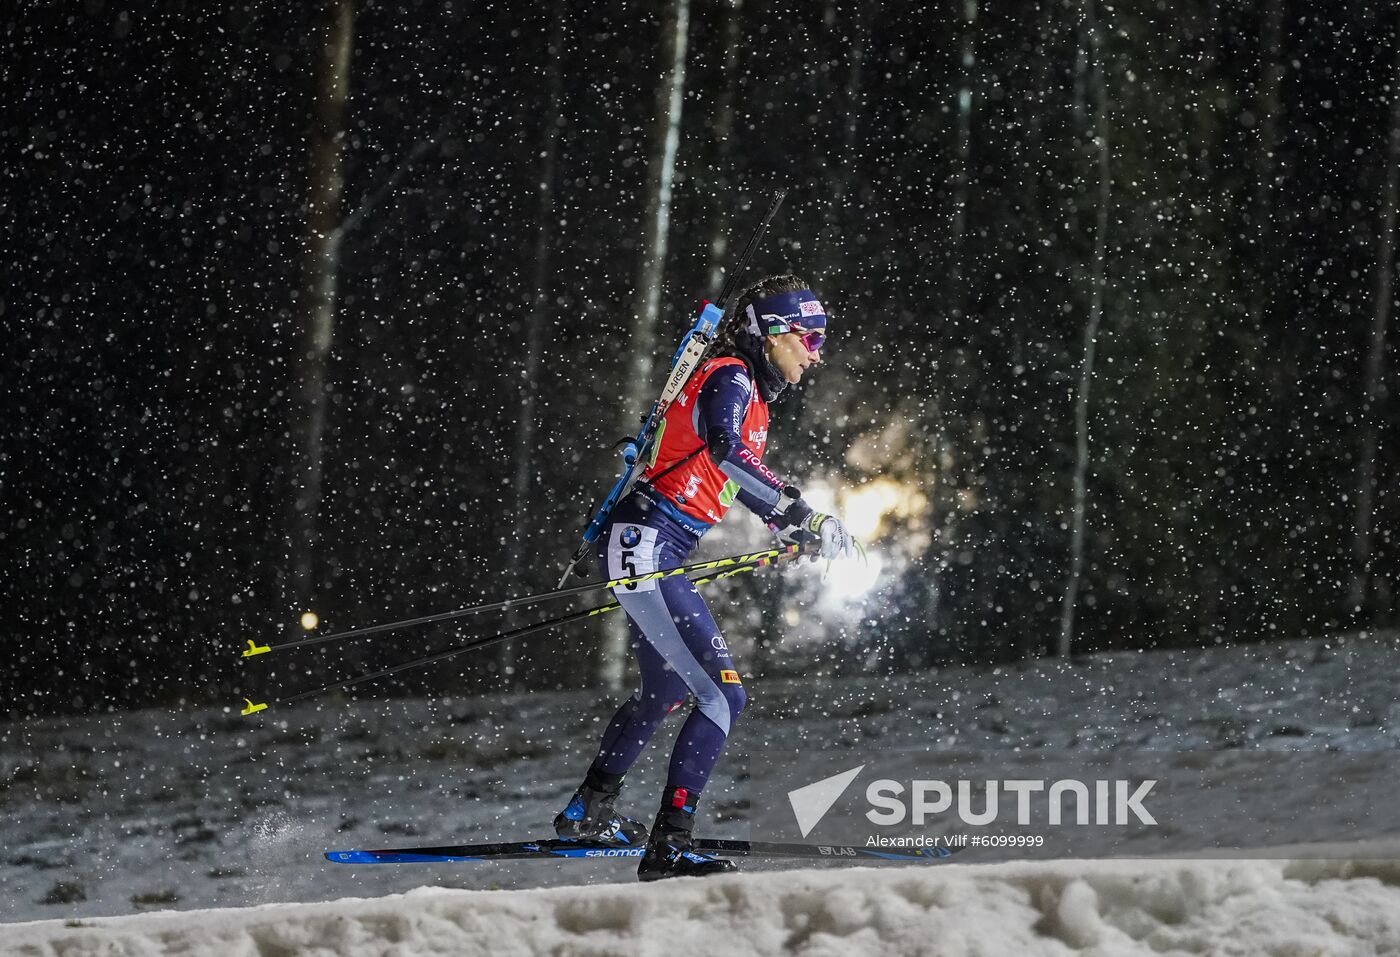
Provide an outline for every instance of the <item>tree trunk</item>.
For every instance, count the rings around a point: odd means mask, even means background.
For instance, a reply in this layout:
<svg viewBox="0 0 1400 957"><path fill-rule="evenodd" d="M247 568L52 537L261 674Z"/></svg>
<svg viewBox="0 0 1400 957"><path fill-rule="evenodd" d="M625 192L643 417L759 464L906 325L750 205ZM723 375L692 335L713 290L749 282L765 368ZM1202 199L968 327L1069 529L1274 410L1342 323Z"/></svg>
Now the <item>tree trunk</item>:
<svg viewBox="0 0 1400 957"><path fill-rule="evenodd" d="M723 285L728 255L728 235L730 223L730 211L735 201L730 173L734 112L738 81L738 60L742 37L741 25L743 0L722 0L721 5L724 10L722 75L719 94L711 124L711 134L715 167L719 172L714 181L719 193L714 204L709 251L708 290L716 296Z"/></svg>
<svg viewBox="0 0 1400 957"><path fill-rule="evenodd" d="M1052 86L1055 82L1055 63L1051 53L1051 45L1053 41L1054 13L1058 6L1055 0L1040 0L1035 53L1036 101L1030 104L1029 115L1025 121L1027 132L1027 156L1037 159L1035 167L1025 173L1025 217L1030 227L1036 230L1039 238L1046 232L1047 217L1041 214L1041 177L1049 175L1045 162L1038 158L1048 157L1045 132L1045 114Z"/></svg>
<svg viewBox="0 0 1400 957"><path fill-rule="evenodd" d="M322 495L323 444L327 407L327 368L334 330L341 239L340 218L343 184L341 157L344 136L354 24L353 0L327 0L320 12L321 57L317 71L310 136L306 231L301 302L304 311L292 369L298 380L290 427L294 462L290 535L290 606L297 611L309 610L314 587L319 539L318 511Z"/></svg>
<svg viewBox="0 0 1400 957"><path fill-rule="evenodd" d="M948 280L950 310L954 323L964 320L969 300L965 275L967 214L970 198L971 178L972 116L976 103L977 85L975 76L977 44L977 0L962 0L962 34L960 44L960 65L961 75L958 92L951 200L951 233L949 241Z"/></svg>
<svg viewBox="0 0 1400 957"><path fill-rule="evenodd" d="M1073 646L1076 608L1082 579L1088 492L1090 399L1098 334L1102 316L1106 276L1105 264L1110 192L1108 109L1102 45L1095 0L1084 0L1082 7L1085 29L1091 54L1095 120L1094 140L1097 152L1098 196L1092 269L1090 310L1084 333L1084 349L1076 407L1076 461L1074 477L1070 565L1062 607L1057 653L1061 658L1069 657Z"/></svg>
<svg viewBox="0 0 1400 957"><path fill-rule="evenodd" d="M1026 133L1023 155L1032 160L1023 177L1023 211L1019 220L1031 241L1031 250L1041 250L1056 218L1044 206L1043 182L1051 179L1051 138L1046 131L1046 115L1061 82L1057 60L1057 15L1060 5L1054 0L1038 0L1035 49L1031 70L1033 97L1027 97L1022 106L1023 122ZM1041 580L1048 566L1043 545L1059 535L1058 519L1044 510L1037 521L1016 537L1024 543L1027 567L1037 567L1036 578ZM1049 639L1039 625L1019 628L1018 657L1024 660L1039 657L1050 651ZM1058 326L1058 306L1042 293L1038 297L1042 305L1035 324L1045 332L1029 331L1028 342ZM1036 252L1026 259L1028 276L1041 291L1045 288L1041 277L1051 271L1044 252ZM1024 440L1035 433L1028 428L1018 432Z"/></svg>
<svg viewBox="0 0 1400 957"><path fill-rule="evenodd" d="M1259 294L1247 297L1244 306L1248 324L1242 359L1247 368L1263 368L1272 361L1265 356L1264 320L1272 301L1283 251L1274 247L1277 231L1276 193L1284 172L1279 157L1279 128L1284 112L1282 93L1285 72L1284 31L1284 0L1266 0L1262 14L1260 44L1262 70L1255 112L1258 120L1252 217L1255 243L1249 254L1256 264L1252 271Z"/></svg>
<svg viewBox="0 0 1400 957"><path fill-rule="evenodd" d="M634 300L627 347L630 351L625 380L622 427L624 434L635 434L640 422L661 390L662 383L653 381L653 374L662 281L667 255L674 171L679 144L685 79L690 0L672 0L662 27L662 73L658 87L649 161L647 194ZM610 616L599 662L599 678L607 687L620 687L624 673L628 641L626 624L621 616Z"/></svg>
<svg viewBox="0 0 1400 957"><path fill-rule="evenodd" d="M1278 124L1282 109L1282 90L1284 67L1282 51L1284 10L1284 0L1267 0L1264 7L1261 34L1261 59L1263 66L1257 109L1258 123L1258 146L1255 182L1255 214L1262 250L1265 256L1272 256L1271 242L1274 225L1273 220L1274 193L1277 183L1278 168L1277 153L1279 145Z"/></svg>
<svg viewBox="0 0 1400 957"><path fill-rule="evenodd" d="M531 531L526 520L535 490L534 444L537 431L539 376L546 324L550 314L555 191L563 101L563 58L567 11L564 0L553 0L551 7L551 29L547 52L547 79L548 101L542 117L536 236L530 295L532 300L525 319L524 353L520 361L520 405L512 461L514 465L512 488L513 533L508 554L509 581L522 582L527 540ZM517 651L514 641L502 644L498 657L502 685L513 686ZM513 628L524 624L516 612L508 616Z"/></svg>
<svg viewBox="0 0 1400 957"><path fill-rule="evenodd" d="M879 2L854 4L851 15L849 43L845 51L848 65L838 98L834 86L828 95L841 106L840 154L826 165L827 196L822 231L814 258L823 281L823 287L833 299L847 295L848 253L846 249L844 225L848 218L847 207L854 180L853 167L860 153L859 135L865 107L865 64L869 42L869 24L872 18L879 18ZM838 21L837 0L828 0L823 14L827 29L836 35Z"/></svg>
<svg viewBox="0 0 1400 957"><path fill-rule="evenodd" d="M1400 199L1400 41L1396 41L1396 63L1390 88L1391 119L1385 163L1386 174L1380 224L1376 243L1375 300L1370 342L1363 374L1364 399L1360 413L1361 446L1355 472L1356 520L1353 544L1353 576L1349 598L1349 612L1360 620L1368 609L1372 588L1371 577L1373 553L1374 520L1381 409L1385 399L1383 368L1388 325L1393 302L1395 243L1397 204Z"/></svg>
<svg viewBox="0 0 1400 957"><path fill-rule="evenodd" d="M1220 78L1220 0L1207 0L1198 19L1192 18L1199 35L1193 37L1199 46L1192 69L1196 91L1195 115L1205 120L1195 127L1198 141L1193 144L1195 177L1198 183L1213 183L1216 178L1216 165L1219 134L1218 107L1215 95L1216 84ZM1213 247L1217 269L1223 268L1221 261L1223 250Z"/></svg>

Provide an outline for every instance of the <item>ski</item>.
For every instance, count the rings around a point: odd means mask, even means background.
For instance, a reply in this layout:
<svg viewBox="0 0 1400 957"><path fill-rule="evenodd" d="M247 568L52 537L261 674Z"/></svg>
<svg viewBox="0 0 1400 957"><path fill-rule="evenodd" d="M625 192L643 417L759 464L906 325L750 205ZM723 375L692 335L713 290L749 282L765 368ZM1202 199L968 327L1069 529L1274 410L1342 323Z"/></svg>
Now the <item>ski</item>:
<svg viewBox="0 0 1400 957"><path fill-rule="evenodd" d="M622 847L556 839L532 841L433 846L392 849L327 851L324 855L329 862L351 864L448 863L497 860L595 858L640 858L644 852L644 847ZM815 845L720 839L696 839L694 851L730 857L805 858L832 860L877 860L912 863L935 863L953 856L953 850L946 847L893 850L869 848L857 845Z"/></svg>

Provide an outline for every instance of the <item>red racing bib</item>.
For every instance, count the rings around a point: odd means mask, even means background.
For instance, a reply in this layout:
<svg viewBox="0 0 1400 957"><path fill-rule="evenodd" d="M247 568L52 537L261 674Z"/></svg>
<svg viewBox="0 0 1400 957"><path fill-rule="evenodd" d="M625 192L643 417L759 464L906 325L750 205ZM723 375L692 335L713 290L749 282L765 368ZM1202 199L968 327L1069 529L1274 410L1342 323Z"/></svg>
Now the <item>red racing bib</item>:
<svg viewBox="0 0 1400 957"><path fill-rule="evenodd" d="M683 512L703 522L715 523L721 520L735 501L739 486L722 473L705 449L707 444L699 437L697 399L707 380L718 370L735 365L748 369L743 360L732 355L709 360L694 374L664 415L653 445L653 457L640 478ZM757 389L753 387L740 424L740 441L753 455L754 464L759 464L767 441L770 410ZM671 467L691 456L682 466Z"/></svg>

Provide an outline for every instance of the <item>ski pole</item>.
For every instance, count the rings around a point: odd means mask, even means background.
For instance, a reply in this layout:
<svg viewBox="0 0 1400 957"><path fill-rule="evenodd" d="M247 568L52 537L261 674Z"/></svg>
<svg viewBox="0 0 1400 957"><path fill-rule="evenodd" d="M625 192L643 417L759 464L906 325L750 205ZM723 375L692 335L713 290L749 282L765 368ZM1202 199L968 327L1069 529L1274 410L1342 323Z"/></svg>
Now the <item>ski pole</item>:
<svg viewBox="0 0 1400 957"><path fill-rule="evenodd" d="M245 698L246 705L241 713L245 716L264 710L272 704L287 704L306 699L334 689L345 689L373 680L452 658L464 653L493 645L500 642L529 635L552 628L566 625L615 610L620 604L613 602L607 604L483 638L476 639L466 644L418 658L354 678L333 682L302 692L281 698L268 703L254 703L251 699Z"/></svg>
<svg viewBox="0 0 1400 957"><path fill-rule="evenodd" d="M274 704L283 705L306 699L331 690L348 688L400 672L446 660L471 651L569 624L616 610L621 605L615 601L590 609L586 609L498 634L475 639L462 645L426 655L403 663L352 678L333 682L269 702L255 703L251 698L244 698L246 705L240 713L245 716L265 710ZM709 584L736 575L800 558L803 553L796 545L766 553L760 553L763 557L749 563L715 570L692 579L693 585Z"/></svg>
<svg viewBox="0 0 1400 957"><path fill-rule="evenodd" d="M695 323L683 338L672 360L668 377L660 398L653 406L636 437L625 440L621 453L625 467L596 511L585 530L582 541L569 560L559 581L559 587L563 588L576 567L596 541L617 503L629 492L661 419L703 359L715 337L727 302L737 289L739 279L751 259L759 241L775 216L786 195L786 189L778 189L764 216L749 237L734 270L729 273L718 297L713 303L705 303Z"/></svg>
<svg viewBox="0 0 1400 957"><path fill-rule="evenodd" d="M813 551L813 542L802 545L783 546L753 553L741 554L599 583L587 583L537 594L508 599L410 619L361 627L322 636L312 636L270 645L258 645L251 639L247 640L248 647L241 652L244 659L273 652L321 644L393 630L448 620L469 615L526 607L595 590L625 587L679 575L750 564L789 553L806 554Z"/></svg>

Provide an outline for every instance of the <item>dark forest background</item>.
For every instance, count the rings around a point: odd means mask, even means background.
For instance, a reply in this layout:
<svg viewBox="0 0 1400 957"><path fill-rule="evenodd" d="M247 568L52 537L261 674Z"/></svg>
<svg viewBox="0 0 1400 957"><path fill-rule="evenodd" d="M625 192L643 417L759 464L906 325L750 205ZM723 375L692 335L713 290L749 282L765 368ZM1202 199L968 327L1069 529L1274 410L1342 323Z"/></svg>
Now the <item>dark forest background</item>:
<svg viewBox="0 0 1400 957"><path fill-rule="evenodd" d="M806 275L832 311L833 344L812 382L777 405L769 463L795 481L897 482L903 504L871 544L889 558L876 598L824 646L759 659L775 675L881 641L880 669L1303 636L1396 624L1398 422L1389 334L1400 135L1398 13L1389 3L1309 5L1291 0L1152 2L569 2L23 3L0 16L5 333L0 693L11 714L227 700L234 690L272 696L444 645L458 632L440 627L297 659L250 681L237 649L295 633L304 606L318 610L325 631L550 588L617 464L608 447L644 409L629 406L628 355L651 354L659 366L641 392L659 392L665 360L777 187L791 191L750 272ZM598 673L599 628L591 624L361 689L363 694L581 685ZM770 574L733 582L717 609L730 629L780 636L782 620L753 624L747 608L777 609L788 578ZM669 124L677 134L655 333L637 325L639 280L656 260L658 187ZM309 473L304 440L309 414L325 415L319 458ZM307 335L329 316L321 362Z"/></svg>

